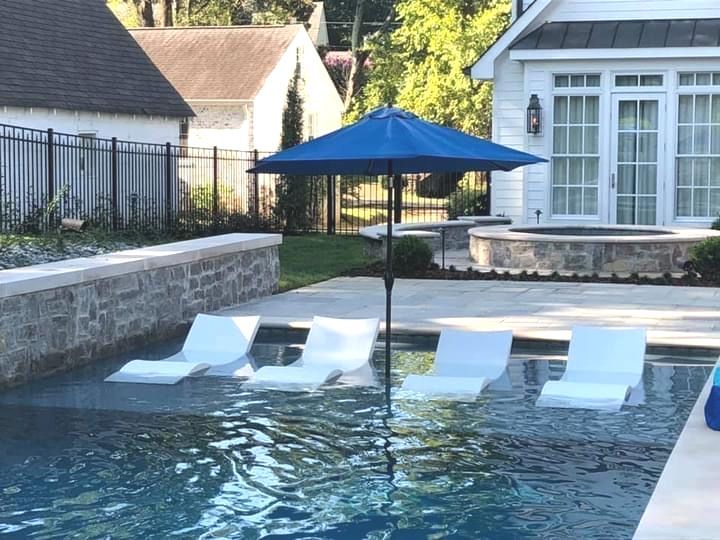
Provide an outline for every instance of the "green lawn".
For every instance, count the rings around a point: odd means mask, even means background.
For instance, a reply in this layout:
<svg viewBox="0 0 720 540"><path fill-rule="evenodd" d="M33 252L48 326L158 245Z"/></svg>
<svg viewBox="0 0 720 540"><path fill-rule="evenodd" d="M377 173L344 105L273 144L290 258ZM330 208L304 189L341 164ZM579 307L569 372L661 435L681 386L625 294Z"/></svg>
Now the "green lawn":
<svg viewBox="0 0 720 540"><path fill-rule="evenodd" d="M281 268L280 283L280 292L296 288L335 277L352 268L363 266L371 261L364 256L362 238L355 237L314 235L284 236L283 243L280 248L280 264Z"/></svg>

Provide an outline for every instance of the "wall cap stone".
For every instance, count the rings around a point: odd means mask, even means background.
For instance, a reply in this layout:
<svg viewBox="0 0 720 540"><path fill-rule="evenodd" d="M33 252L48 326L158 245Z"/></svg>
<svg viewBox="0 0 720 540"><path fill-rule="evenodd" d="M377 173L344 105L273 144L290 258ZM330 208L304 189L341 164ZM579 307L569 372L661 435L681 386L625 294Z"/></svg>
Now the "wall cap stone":
<svg viewBox="0 0 720 540"><path fill-rule="evenodd" d="M255 250L280 245L282 241L282 234L270 234L232 233L227 234L152 246L90 257L72 259L0 271L0 298L19 295L142 271L183 264L227 254Z"/></svg>
<svg viewBox="0 0 720 540"><path fill-rule="evenodd" d="M591 243L614 244L667 244L697 242L710 237L720 236L720 231L708 229L686 228L673 228L646 226L616 225L567 225L540 225L538 226L523 226L511 227L501 226L477 227L469 230L469 235L476 238L491 240L503 240L519 242L554 242L572 244L587 244ZM547 234L532 232L537 229L544 231L555 229L561 230L568 227L573 228L579 227L597 230L615 230L620 229L640 232L645 231L656 231L663 234L637 234L621 236L609 235L581 235Z"/></svg>
<svg viewBox="0 0 720 540"><path fill-rule="evenodd" d="M421 232L428 232L427 237L433 237L440 234L432 231L434 229L446 229L458 227L468 228L475 224L479 225L484 224L492 225L511 224L510 218L487 216L462 216L455 220L451 220L435 222L407 223L399 223L393 224L393 238L400 238L407 235L422 236ZM372 240L380 240L387 236L387 224L380 224L362 228L359 232L360 236Z"/></svg>

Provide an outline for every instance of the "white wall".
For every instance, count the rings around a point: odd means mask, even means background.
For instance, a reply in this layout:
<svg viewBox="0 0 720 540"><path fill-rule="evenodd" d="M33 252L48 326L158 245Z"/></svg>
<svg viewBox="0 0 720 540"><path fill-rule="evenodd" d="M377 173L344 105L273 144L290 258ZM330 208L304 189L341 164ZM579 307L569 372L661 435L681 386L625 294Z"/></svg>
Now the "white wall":
<svg viewBox="0 0 720 540"><path fill-rule="evenodd" d="M20 126L28 128L44 130L51 128L58 132L71 134L86 133L94 133L96 137L109 139L113 137L123 140L142 142L179 144L179 118L173 118L73 111L54 109L10 107L0 107L0 123Z"/></svg>
<svg viewBox="0 0 720 540"><path fill-rule="evenodd" d="M196 115L190 122L188 137L188 146L201 147L210 147L217 146L218 148L248 151L253 149L250 135L249 102L217 103L194 101L188 101Z"/></svg>
<svg viewBox="0 0 720 540"><path fill-rule="evenodd" d="M500 55L496 61L493 101L493 141L522 151L525 146L525 112L529 98L524 89L523 68L520 63L510 61L508 51ZM523 169L507 172L492 172L491 215L502 214L512 218L514 222L522 222L524 214L524 196ZM544 165L532 166L535 167L544 167Z"/></svg>
<svg viewBox="0 0 720 540"><path fill-rule="evenodd" d="M301 67L301 74L303 81L303 89L306 137L312 134L307 133L310 115L314 115L317 120L315 137L337 129L341 126L342 103L333 83L306 31L302 29L298 33L254 100L252 124L254 129L253 140L255 148L262 151L276 151L280 146L282 114L285 104L288 85L294 73L296 62L296 51L300 49Z"/></svg>
<svg viewBox="0 0 720 540"><path fill-rule="evenodd" d="M548 21L589 20L659 19L684 18L714 18L720 16L720 2L716 0L555 0L552 11L547 18Z"/></svg>

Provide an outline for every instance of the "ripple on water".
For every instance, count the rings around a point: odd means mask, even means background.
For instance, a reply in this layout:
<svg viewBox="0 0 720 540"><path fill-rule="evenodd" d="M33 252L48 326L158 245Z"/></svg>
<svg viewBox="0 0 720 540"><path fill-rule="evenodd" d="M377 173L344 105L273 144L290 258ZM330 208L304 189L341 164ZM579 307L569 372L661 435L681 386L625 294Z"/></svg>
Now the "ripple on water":
<svg viewBox="0 0 720 540"><path fill-rule="evenodd" d="M512 391L491 391L473 403L395 401L389 418L381 389L336 387L313 395L239 391L236 381L206 378L188 381L175 389L194 407L172 411L166 401L159 410L129 407L125 410L42 405L22 401L0 405L0 461L0 532L53 539L74 533L83 537L326 538L561 538L629 538L709 369L700 367L647 367L645 403L616 414L534 408L541 383L563 371L560 363L537 361L511 364ZM398 355L394 385L426 360L427 354L416 357ZM63 378L37 388L32 399L62 395ZM93 381L91 372L86 382L75 380L69 388L78 393ZM265 347L277 359L285 353Z"/></svg>

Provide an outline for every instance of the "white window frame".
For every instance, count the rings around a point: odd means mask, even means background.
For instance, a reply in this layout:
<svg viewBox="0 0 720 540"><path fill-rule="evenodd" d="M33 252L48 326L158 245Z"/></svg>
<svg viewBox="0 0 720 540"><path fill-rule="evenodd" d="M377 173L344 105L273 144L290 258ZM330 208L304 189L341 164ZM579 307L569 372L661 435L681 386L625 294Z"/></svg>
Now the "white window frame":
<svg viewBox="0 0 720 540"><path fill-rule="evenodd" d="M604 149L604 143L603 139L606 128L603 123L605 108L604 104L606 91L605 82L606 74L601 71L587 70L580 71L566 70L550 71L550 88L549 113L547 125L548 139L548 155L550 159L548 166L548 186L547 215L550 221L580 221L597 222L602 220L603 211L603 195L601 191L603 171L602 153ZM590 96L598 98L598 152L597 156L598 160L597 209L597 214L557 214L553 213L554 191L553 177L554 179L553 158L557 157L554 151L555 103L555 97L566 97L578 96ZM582 87L555 87L555 77L559 75L596 75L600 77L600 86ZM570 158L575 157L583 159L589 157L596 157L583 154L564 154L560 156Z"/></svg>
<svg viewBox="0 0 720 540"><path fill-rule="evenodd" d="M714 221L719 215L710 213L708 216L678 215L678 193L680 188L678 184L678 166L680 158L701 159L720 159L720 154L679 154L680 110L680 96L710 96L710 108L712 104L712 95L720 96L720 85L680 85L680 79L682 75L704 73L710 74L712 83L712 75L720 73L719 69L678 69L676 73L676 81L674 94L675 118L673 138L672 165L672 199L671 216L674 221L680 223L708 223ZM708 142L709 150L712 150L712 126L717 124L713 123L711 115L709 126ZM709 191L712 188L708 179L708 210L710 211ZM694 193L695 185L688 188ZM694 205L691 198L691 212ZM692 124L682 124L695 126L696 122ZM712 107L709 113L712 115ZM714 188L720 190L720 186ZM717 212L720 213L720 207Z"/></svg>

